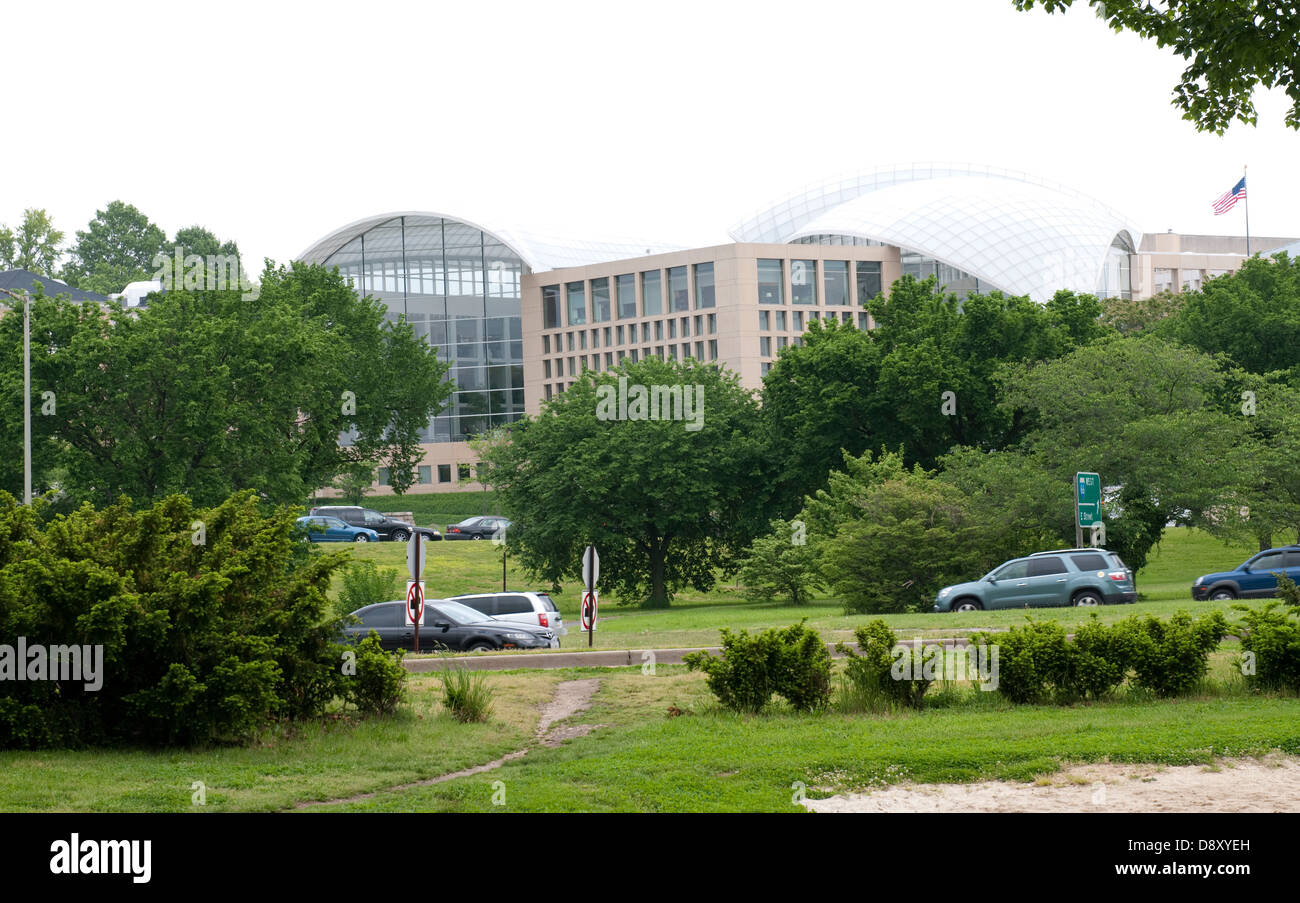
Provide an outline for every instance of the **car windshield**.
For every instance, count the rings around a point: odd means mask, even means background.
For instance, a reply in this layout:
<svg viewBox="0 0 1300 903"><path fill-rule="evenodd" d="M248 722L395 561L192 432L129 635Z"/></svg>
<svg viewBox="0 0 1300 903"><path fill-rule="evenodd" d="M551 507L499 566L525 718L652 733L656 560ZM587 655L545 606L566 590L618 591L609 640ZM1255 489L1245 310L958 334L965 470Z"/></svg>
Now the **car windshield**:
<svg viewBox="0 0 1300 903"><path fill-rule="evenodd" d="M458 624L467 624L484 622L494 620L482 612L461 603L452 601L441 601L431 607Z"/></svg>

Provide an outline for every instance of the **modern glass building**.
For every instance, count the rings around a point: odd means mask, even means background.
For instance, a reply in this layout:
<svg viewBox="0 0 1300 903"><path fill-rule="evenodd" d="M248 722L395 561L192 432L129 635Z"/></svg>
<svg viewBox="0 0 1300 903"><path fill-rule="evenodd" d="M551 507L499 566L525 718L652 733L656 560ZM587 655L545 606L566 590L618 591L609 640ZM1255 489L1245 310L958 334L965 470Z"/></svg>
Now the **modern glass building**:
<svg viewBox="0 0 1300 903"><path fill-rule="evenodd" d="M342 226L303 251L299 259L337 267L361 291L387 304L389 318L405 316L448 363L456 386L449 408L429 423L415 492L475 488L469 437L534 412L588 369L603 370L649 356L717 361L738 373L743 384L756 388L782 349L799 345L810 321L826 318L869 328L863 305L904 275L929 278L959 297L996 290L1046 303L1061 288L1108 297L1145 297L1162 290L1192 289L1239 266L1246 253L1242 237L1143 233L1128 217L1067 186L999 168L951 164L921 164L880 168L813 184L764 206L730 230L731 242L699 248L640 241L565 241L428 211L384 214ZM1295 239L1254 237L1255 249L1277 247Z"/></svg>

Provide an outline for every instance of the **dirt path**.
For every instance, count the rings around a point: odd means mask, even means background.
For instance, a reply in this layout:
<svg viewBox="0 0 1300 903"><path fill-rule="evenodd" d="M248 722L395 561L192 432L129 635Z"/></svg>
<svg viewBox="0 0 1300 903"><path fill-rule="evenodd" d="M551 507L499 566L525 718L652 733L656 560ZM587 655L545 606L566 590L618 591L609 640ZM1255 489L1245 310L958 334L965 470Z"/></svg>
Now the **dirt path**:
<svg viewBox="0 0 1300 903"><path fill-rule="evenodd" d="M585 725L553 726L588 708L594 695L600 684L600 677L562 682L557 686L554 698L542 707L541 717L535 735L536 742L542 746L557 747L565 740L583 736L600 725ZM529 746L512 752L490 762L432 778L393 786L376 791L323 801L307 801L294 804L293 809L305 809L319 806L349 803L374 798L380 793L398 792L418 787L432 785L497 769L506 763L523 757L529 750Z"/></svg>
<svg viewBox="0 0 1300 903"><path fill-rule="evenodd" d="M827 799L803 801L808 809L819 812L1300 812L1300 757L1275 754L1263 758L1221 759L1211 766L1168 766L1133 764L1092 764L1071 766L1031 783L992 781L969 784L904 784L860 794L842 794Z"/></svg>

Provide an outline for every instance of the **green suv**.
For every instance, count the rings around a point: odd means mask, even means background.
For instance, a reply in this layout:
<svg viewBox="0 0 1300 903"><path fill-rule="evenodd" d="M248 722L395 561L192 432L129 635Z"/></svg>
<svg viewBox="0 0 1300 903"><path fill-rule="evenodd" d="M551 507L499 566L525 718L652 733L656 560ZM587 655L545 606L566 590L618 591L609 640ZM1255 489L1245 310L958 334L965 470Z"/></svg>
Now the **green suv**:
<svg viewBox="0 0 1300 903"><path fill-rule="evenodd" d="M1115 553L1099 548L1077 548L1043 552L1006 562L977 581L946 587L939 591L932 611L939 612L1058 606L1091 606L1133 602L1137 598L1132 572Z"/></svg>

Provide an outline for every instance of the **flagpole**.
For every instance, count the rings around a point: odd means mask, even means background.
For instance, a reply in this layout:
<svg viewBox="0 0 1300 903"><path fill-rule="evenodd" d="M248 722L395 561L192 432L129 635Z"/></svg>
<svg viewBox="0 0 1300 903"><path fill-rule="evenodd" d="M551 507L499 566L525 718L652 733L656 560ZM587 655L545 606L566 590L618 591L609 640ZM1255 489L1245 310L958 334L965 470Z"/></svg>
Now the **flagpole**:
<svg viewBox="0 0 1300 903"><path fill-rule="evenodd" d="M1249 218L1249 188L1246 184L1245 199L1246 242L1246 256L1248 260L1251 256L1250 247ZM1247 167L1243 164L1243 182L1246 178L1246 171Z"/></svg>

